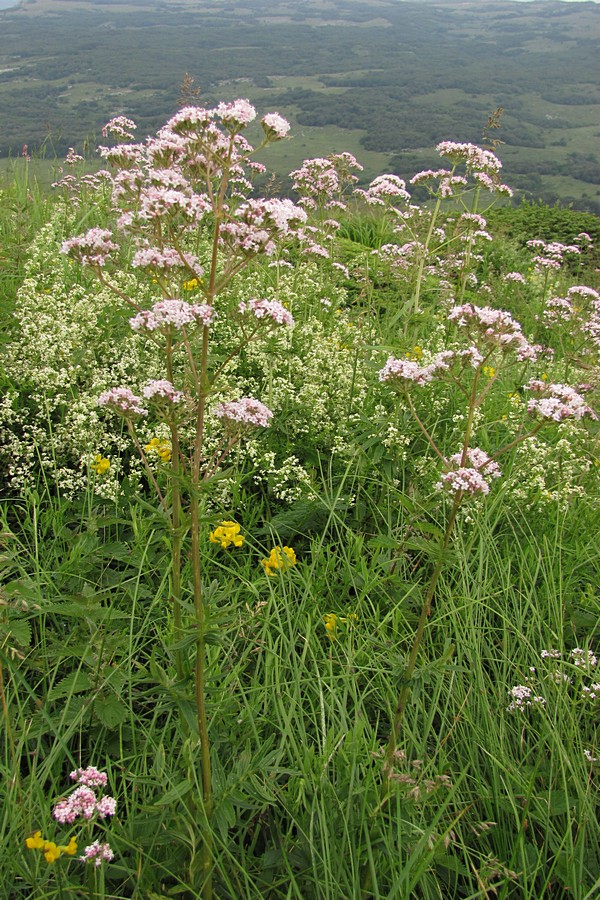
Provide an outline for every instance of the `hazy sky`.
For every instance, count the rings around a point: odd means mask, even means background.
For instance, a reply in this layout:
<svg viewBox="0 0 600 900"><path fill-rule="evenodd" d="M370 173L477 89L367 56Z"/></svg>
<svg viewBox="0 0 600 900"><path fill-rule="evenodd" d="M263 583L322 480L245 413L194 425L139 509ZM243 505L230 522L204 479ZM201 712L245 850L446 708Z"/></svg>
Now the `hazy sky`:
<svg viewBox="0 0 600 900"><path fill-rule="evenodd" d="M19 0L0 0L0 9L10 8L18 4ZM561 2L592 2L599 3L600 0L561 0ZM511 0L511 2L535 2L535 0ZM537 2L556 2L556 0L537 0ZM274 4L276 4L276 0L274 0Z"/></svg>

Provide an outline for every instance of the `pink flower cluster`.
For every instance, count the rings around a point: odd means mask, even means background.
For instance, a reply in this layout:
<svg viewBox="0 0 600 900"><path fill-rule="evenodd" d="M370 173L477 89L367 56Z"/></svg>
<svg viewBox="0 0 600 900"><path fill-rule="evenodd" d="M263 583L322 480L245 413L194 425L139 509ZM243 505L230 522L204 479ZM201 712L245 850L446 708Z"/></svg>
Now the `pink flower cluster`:
<svg viewBox="0 0 600 900"><path fill-rule="evenodd" d="M218 115L225 126L233 130L237 130L246 126L256 118L256 110L247 99L238 99L231 102L219 104L216 109L216 115Z"/></svg>
<svg viewBox="0 0 600 900"><path fill-rule="evenodd" d="M389 357L384 367L379 373L379 381L384 382L393 382L397 381L416 384L422 386L434 380L436 376L449 369L449 361L454 358L454 353L450 351L442 351L435 356L431 363L423 366L413 360L407 359L398 359L393 356Z"/></svg>
<svg viewBox="0 0 600 900"><path fill-rule="evenodd" d="M453 454L448 461L449 471L443 474L437 485L437 489L448 488L452 494L467 493L472 494L479 493L485 495L489 494L490 486L488 480L500 477L501 472L498 466L485 452L478 448L468 449L463 463L463 453Z"/></svg>
<svg viewBox="0 0 600 900"><path fill-rule="evenodd" d="M112 118L102 129L102 136L107 137L111 134L117 137L129 140L133 138L133 132L137 127L134 121L122 115Z"/></svg>
<svg viewBox="0 0 600 900"><path fill-rule="evenodd" d="M165 401L172 404L181 402L184 398L183 392L176 390L171 382L165 379L160 380L152 380L142 389L142 393L145 399L156 402Z"/></svg>
<svg viewBox="0 0 600 900"><path fill-rule="evenodd" d="M136 395L127 387L115 387L102 392L99 396L97 401L98 405L110 408L114 410L125 417L129 417L133 415L139 415L144 416L148 414L147 410L141 406L142 402L141 398Z"/></svg>
<svg viewBox="0 0 600 900"><path fill-rule="evenodd" d="M514 350L519 360L535 360L538 356L539 349L528 342L524 336L521 327L508 312L487 307L479 307L469 303L459 306L453 307L448 314L448 319L489 345L494 345L503 350Z"/></svg>
<svg viewBox="0 0 600 900"><path fill-rule="evenodd" d="M545 706L546 702L544 698L538 695L534 695L532 688L526 685L517 685L510 689L510 694L512 698L511 702L507 708L509 712L524 711L526 708L535 706L540 707Z"/></svg>
<svg viewBox="0 0 600 900"><path fill-rule="evenodd" d="M228 244L234 251L247 255L253 255L262 252L272 256L276 248L275 238L292 234L295 229L306 222L306 212L289 199L249 199L237 209L235 218L222 225L221 234L223 242Z"/></svg>
<svg viewBox="0 0 600 900"><path fill-rule="evenodd" d="M493 152L483 149L476 145L469 143L460 143L449 141L444 141L437 145L436 149L440 155L450 159L453 164L464 164L468 171L479 171L494 175L500 171L502 164Z"/></svg>
<svg viewBox="0 0 600 900"><path fill-rule="evenodd" d="M95 227L82 235L68 239L62 243L61 252L78 260L81 264L96 267L104 267L111 252L118 250L118 245L113 241L111 231Z"/></svg>
<svg viewBox="0 0 600 900"><path fill-rule="evenodd" d="M292 327L294 324L294 319L290 312L279 302L265 299L251 299L246 302L240 302L238 309L240 313L250 312L258 319L269 319L275 323Z"/></svg>
<svg viewBox="0 0 600 900"><path fill-rule="evenodd" d="M362 167L350 153L332 154L326 158L316 158L304 160L301 168L291 172L290 176L293 180L293 188L301 197L299 202L307 208L314 209L320 207L324 209L344 209L346 205L343 198L345 188L358 180L351 170L362 171Z"/></svg>
<svg viewBox="0 0 600 900"><path fill-rule="evenodd" d="M107 775L93 766L89 766L84 769L80 768L75 770L70 773L70 778L80 784L90 787L105 787L107 783Z"/></svg>
<svg viewBox="0 0 600 900"><path fill-rule="evenodd" d="M178 329L199 322L206 327L210 326L216 317L217 313L212 306L205 304L191 304L175 298L169 298L158 302L149 310L142 311L130 319L130 326L135 331L153 332L171 327Z"/></svg>
<svg viewBox="0 0 600 900"><path fill-rule="evenodd" d="M452 174L449 170L443 169L436 170L424 170L416 174L410 180L410 184L417 186L424 185L432 195L438 193L443 198L449 198L468 185L467 179L462 176ZM438 186L433 185L437 180Z"/></svg>
<svg viewBox="0 0 600 900"><path fill-rule="evenodd" d="M264 116L261 120L261 124L266 136L270 140L278 140L284 138L288 133L291 127L288 121L275 112Z"/></svg>
<svg viewBox="0 0 600 900"><path fill-rule="evenodd" d="M107 782L107 776L94 767L72 771L70 777L78 782L79 786L75 789L69 797L56 803L53 810L53 817L62 824L72 824L77 818L81 817L89 821L95 815L101 818L114 815L116 811L116 800L111 796L105 796L99 799L92 787L105 787Z"/></svg>
<svg viewBox="0 0 600 900"><path fill-rule="evenodd" d="M201 195L174 189L174 188L152 185L140 191L139 200L139 208L137 214L141 220L149 221L159 219L168 215L173 216L177 215L181 216L189 223L198 224L211 208L210 203Z"/></svg>
<svg viewBox="0 0 600 900"><path fill-rule="evenodd" d="M543 272L546 270L560 270L565 260L565 256L569 254L579 255L581 251L580 247L573 245L566 245L556 241L546 242L540 239L535 239L527 242L527 246L541 252L532 259L535 265L536 271Z"/></svg>
<svg viewBox="0 0 600 900"><path fill-rule="evenodd" d="M87 863L93 863L96 867L100 867L103 862L109 862L114 858L114 854L108 843L104 842L94 841L92 844L84 848L84 854L79 858Z"/></svg>
<svg viewBox="0 0 600 900"><path fill-rule="evenodd" d="M202 273L202 269L199 265L196 257L188 254L181 254L173 248L169 247L157 248L159 247L146 246L137 250L133 257L131 265L135 268L150 268L153 270L167 271L173 268L185 266L193 271L196 277L201 277Z"/></svg>
<svg viewBox="0 0 600 900"><path fill-rule="evenodd" d="M594 667L598 664L598 659L592 651L581 648L575 648L570 652L570 656L575 666L579 668L589 669Z"/></svg>
<svg viewBox="0 0 600 900"><path fill-rule="evenodd" d="M517 283L526 284L526 280L524 276L519 272L509 272L504 275L504 282L512 282Z"/></svg>
<svg viewBox="0 0 600 900"><path fill-rule="evenodd" d="M523 388L536 395L529 400L527 409L530 414L536 414L543 418L560 422L568 418L580 419L586 416L597 419L596 413L585 403L584 398L570 385L549 383L541 380L533 379Z"/></svg>
<svg viewBox="0 0 600 900"><path fill-rule="evenodd" d="M406 184L404 180L393 174L385 174L375 178L370 184L367 190L357 189L353 192L363 197L363 198L369 205L384 205L392 203L399 200L410 201L410 195L406 189Z"/></svg>
<svg viewBox="0 0 600 900"><path fill-rule="evenodd" d="M253 398L246 397L236 401L224 402L218 405L214 411L215 415L229 425L244 425L260 427L268 427L274 414L270 409L259 401Z"/></svg>

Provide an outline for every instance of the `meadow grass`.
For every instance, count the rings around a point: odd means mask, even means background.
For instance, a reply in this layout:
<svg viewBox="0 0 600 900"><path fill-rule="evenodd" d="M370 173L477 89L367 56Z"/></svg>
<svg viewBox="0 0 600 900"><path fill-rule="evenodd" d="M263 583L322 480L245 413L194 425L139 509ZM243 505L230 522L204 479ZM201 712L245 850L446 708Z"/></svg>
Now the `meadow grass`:
<svg viewBox="0 0 600 900"><path fill-rule="evenodd" d="M429 345L445 348L448 314L440 272L425 275L415 313L415 268L395 270L370 251L398 238L379 217L349 210L333 250L349 271L304 261L296 248L290 275L257 262L223 293L231 307L258 292L290 302L297 339L271 338L265 352L251 344L227 376L239 388L259 386L272 404L285 394L269 434L232 454L199 512L203 548L196 558L185 529L179 573L182 628L175 622L173 530L131 448L127 433L108 424L61 460L58 434L69 402L41 408L52 391L35 370L35 347L55 332L44 303L70 328L88 296L97 319L86 335L96 370L82 352L70 396L99 393L98 372L123 345L123 315L88 275L58 256L61 240L93 222L110 222L111 209L93 196L54 202L15 176L2 203L3 315L10 322L2 429L0 689L3 717L1 768L3 789L0 892L7 898L206 896L206 835L211 834L212 893L220 898L536 898L555 896L592 900L600 888L598 803L597 667L599 595L597 427L593 421L560 435L562 425L509 449L500 459L503 474L488 495L464 501L442 555L439 546L453 503L436 488L440 464L406 401L376 378L389 352L418 363ZM526 252L503 240L467 264L535 338L541 338L548 295ZM479 441L495 449L523 415L521 364L481 375L491 385L474 417ZM69 771L92 764L104 770L117 804L116 816L64 828L52 818L52 807L71 790ZM414 388L414 410L448 461L465 429L465 403L456 385ZM205 617L206 713L212 768L212 809L206 806L193 664L199 629L192 599L196 565L200 567ZM96 868L64 855L51 864L25 841L37 832L58 843L108 839L115 858ZM555 335L557 354L543 363L557 382L568 369L592 381L597 363L582 353L573 327ZM443 562L412 670L406 667L437 559ZM222 546L208 538L220 521L233 519L242 526L242 546ZM455 296L489 298L464 282L465 262L443 271ZM408 698L388 768L384 759L398 698L405 686ZM272 569L265 563L274 547L293 547L296 563ZM535 703L510 710L514 686L526 686ZM139 299L149 289L129 273L118 283ZM156 362L128 346L130 372ZM528 284L510 286L504 276L519 262ZM152 471L165 492L172 477L158 462ZM94 452L109 458L109 473L94 472ZM236 338L224 327L219 333L225 357ZM563 294L572 279L563 269L553 286ZM457 214L455 208L444 222L449 247ZM38 332L27 327L32 308L40 314ZM30 435L34 452L15 460ZM19 353L30 367L16 370Z"/></svg>

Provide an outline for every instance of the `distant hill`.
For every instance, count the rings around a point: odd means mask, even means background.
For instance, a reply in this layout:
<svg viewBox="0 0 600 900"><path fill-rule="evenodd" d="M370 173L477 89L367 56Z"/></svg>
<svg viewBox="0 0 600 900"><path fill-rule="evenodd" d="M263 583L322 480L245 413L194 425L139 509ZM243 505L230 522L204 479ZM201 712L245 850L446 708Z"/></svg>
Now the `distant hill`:
<svg viewBox="0 0 600 900"><path fill-rule="evenodd" d="M293 121L295 138L279 148L275 166L279 177L307 156L349 149L365 164L367 177L388 168L406 177L435 161L434 144L443 139L483 142L497 137L509 184L528 195L600 212L600 91L597 79L600 37L600 5L593 3L534 2L399 2L395 0L307 0L231 2L227 0L127 0L22 0L19 6L0 11L0 155L17 155L23 144L61 155L70 145L94 147L102 124L113 115L123 112L137 120L142 136L156 129L177 108L183 76L189 72L207 104L233 95L249 97L261 110L276 109ZM504 108L500 129L484 137L487 118L498 107Z"/></svg>

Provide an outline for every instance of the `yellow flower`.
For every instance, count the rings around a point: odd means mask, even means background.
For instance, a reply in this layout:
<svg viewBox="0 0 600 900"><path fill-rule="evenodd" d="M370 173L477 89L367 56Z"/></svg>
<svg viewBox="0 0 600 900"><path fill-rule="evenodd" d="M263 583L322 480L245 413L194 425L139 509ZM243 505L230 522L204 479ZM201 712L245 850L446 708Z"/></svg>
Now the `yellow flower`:
<svg viewBox="0 0 600 900"><path fill-rule="evenodd" d="M68 845L62 845L58 848L64 853L71 856L77 852L77 843L74 837L71 837Z"/></svg>
<svg viewBox="0 0 600 900"><path fill-rule="evenodd" d="M335 640L336 636L338 617L335 613L330 613L323 616L327 635L331 640Z"/></svg>
<svg viewBox="0 0 600 900"><path fill-rule="evenodd" d="M26 839L26 845L28 849L40 849L44 847L45 842L41 836L41 831L36 831L34 835Z"/></svg>
<svg viewBox="0 0 600 900"><path fill-rule="evenodd" d="M542 373L541 378L542 381L547 382L549 377L547 373Z"/></svg>
<svg viewBox="0 0 600 900"><path fill-rule="evenodd" d="M41 831L36 831L34 835L26 839L26 845L28 849L39 849L43 851L43 855L49 864L53 864L63 853L72 856L77 852L77 843L74 837L71 837L67 845L58 845L54 842L43 839L41 835Z"/></svg>
<svg viewBox="0 0 600 900"><path fill-rule="evenodd" d="M47 862L51 864L55 862L59 858L61 854L61 850L54 842L50 841L44 841L44 856Z"/></svg>
<svg viewBox="0 0 600 900"><path fill-rule="evenodd" d="M412 350L406 353L406 358L414 361L418 361L423 357L423 352L420 346L415 345Z"/></svg>
<svg viewBox="0 0 600 900"><path fill-rule="evenodd" d="M495 368L492 366L484 366L483 369L483 375L491 379L495 377Z"/></svg>
<svg viewBox="0 0 600 900"><path fill-rule="evenodd" d="M186 291L192 291L196 289L199 285L199 280L195 277L189 280L188 280L183 283L183 289Z"/></svg>
<svg viewBox="0 0 600 900"><path fill-rule="evenodd" d="M94 465L93 467L97 475L101 475L105 474L110 468L111 463L109 459L101 456L100 454L97 454L94 459Z"/></svg>
<svg viewBox="0 0 600 900"><path fill-rule="evenodd" d="M328 613L323 617L327 635L331 640L335 640L337 636L338 625L342 623L346 624L350 623L354 623L358 621L358 617L354 612L345 617L339 616L334 613Z"/></svg>
<svg viewBox="0 0 600 900"><path fill-rule="evenodd" d="M233 521L225 520L215 530L210 533L209 538L210 542L216 543L220 543L223 549L227 549L232 544L236 547L241 547L245 539L243 535L240 534L241 526Z"/></svg>
<svg viewBox="0 0 600 900"><path fill-rule="evenodd" d="M171 460L172 450L169 440L153 437L149 443L145 447L145 451L148 453L156 453L162 462L168 462Z"/></svg>
<svg viewBox="0 0 600 900"><path fill-rule="evenodd" d="M286 571L292 566L296 564L296 554L292 548L285 546L277 546L271 550L269 557L261 560L261 564L269 576L274 576L277 570Z"/></svg>

